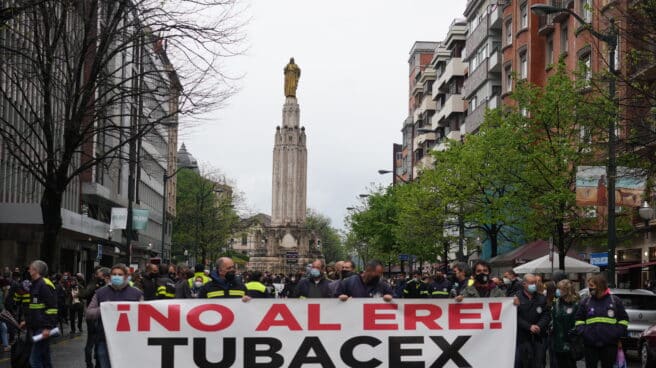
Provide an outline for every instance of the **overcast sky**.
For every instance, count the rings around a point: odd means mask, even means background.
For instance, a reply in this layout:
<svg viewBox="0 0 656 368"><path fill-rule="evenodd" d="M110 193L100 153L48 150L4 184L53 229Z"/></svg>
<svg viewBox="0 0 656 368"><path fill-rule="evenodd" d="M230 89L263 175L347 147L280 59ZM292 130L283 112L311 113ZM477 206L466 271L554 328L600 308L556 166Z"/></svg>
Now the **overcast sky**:
<svg viewBox="0 0 656 368"><path fill-rule="evenodd" d="M228 61L228 66L234 74L246 73L239 83L240 92L231 99L226 107L211 114L202 125L192 128L181 128L180 140L199 161L219 170L235 181L238 190L244 193L247 207L254 212L271 213L272 157L275 127L281 124L283 93L283 69L292 55L302 70L297 96L301 111L301 124L306 127L308 155L308 206L330 217L334 227L342 228L347 206L358 204L357 196L375 184L390 184L391 174L381 176L376 172L380 169L390 169L392 164L392 144L401 142L400 130L407 113L408 89L408 53L414 41L438 41L444 38L453 19L462 17L466 0L343 0L321 1L297 0L245 0L249 6L246 15L252 19L246 28L248 49L245 55Z"/></svg>

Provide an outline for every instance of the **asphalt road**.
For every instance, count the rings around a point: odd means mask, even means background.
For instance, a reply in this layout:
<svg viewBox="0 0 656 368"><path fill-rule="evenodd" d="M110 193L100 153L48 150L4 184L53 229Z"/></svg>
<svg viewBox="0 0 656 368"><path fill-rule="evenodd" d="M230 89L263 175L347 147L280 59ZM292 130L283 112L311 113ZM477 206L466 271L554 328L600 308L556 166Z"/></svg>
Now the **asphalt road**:
<svg viewBox="0 0 656 368"><path fill-rule="evenodd" d="M86 334L72 338L66 337L59 337L54 340L51 349L54 367L77 368L86 368L83 351L86 339ZM628 368L639 368L640 364L636 352L629 352L628 356L629 360ZM0 368L11 368L9 357L9 353L4 353L0 352ZM576 368L586 368L581 360ZM492 368L503 368L501 367L489 367Z"/></svg>

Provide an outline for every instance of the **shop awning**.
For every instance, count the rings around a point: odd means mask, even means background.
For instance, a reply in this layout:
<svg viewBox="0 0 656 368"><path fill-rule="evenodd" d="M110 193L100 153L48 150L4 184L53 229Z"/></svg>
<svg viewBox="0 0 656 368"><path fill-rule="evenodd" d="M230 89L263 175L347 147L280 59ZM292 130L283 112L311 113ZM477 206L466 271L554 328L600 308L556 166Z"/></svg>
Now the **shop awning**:
<svg viewBox="0 0 656 368"><path fill-rule="evenodd" d="M656 265L656 261L653 261L649 262L633 264L619 267L616 268L617 271L621 271L628 270L632 268L639 268L646 267L654 265Z"/></svg>

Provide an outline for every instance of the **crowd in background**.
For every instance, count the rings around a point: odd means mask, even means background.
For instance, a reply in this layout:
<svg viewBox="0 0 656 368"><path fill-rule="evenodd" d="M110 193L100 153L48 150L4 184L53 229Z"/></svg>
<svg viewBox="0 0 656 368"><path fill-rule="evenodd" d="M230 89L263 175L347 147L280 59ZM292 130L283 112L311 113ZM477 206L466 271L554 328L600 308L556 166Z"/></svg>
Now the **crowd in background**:
<svg viewBox="0 0 656 368"><path fill-rule="evenodd" d="M217 260L212 270L197 266L148 264L144 270L134 271L121 264L110 267L96 267L89 281L80 273L74 275L69 272L49 274L45 263L36 260L26 268L5 269L0 280L3 296L0 306L0 335L3 351L8 351L22 329L27 327L28 335L43 334L47 337L56 326L65 337L80 335L86 328L87 338L84 353L87 367L110 367L99 305L107 301L132 301L195 298L241 298L245 303L254 298L335 298L340 299L378 297L388 302L396 298L451 298L458 302L471 298L512 297L517 308L518 322L515 368L545 368L548 360L550 368L575 368L577 359L585 359L587 368L612 367L615 362L619 340L626 332L628 317L620 300L611 294L602 275L590 277L587 284L591 296L581 301L573 285L562 272L555 272L548 281L537 275L526 274L521 278L510 269L500 278L491 277L492 268L484 261L478 261L470 268L466 263L456 263L450 269L428 274L416 271L407 278L404 272L385 280L383 263L371 261L358 273L352 261L340 261L328 267L318 258L301 272L286 274L256 271L238 272L232 259L223 257ZM32 345L30 367L50 367L49 339L45 339Z"/></svg>

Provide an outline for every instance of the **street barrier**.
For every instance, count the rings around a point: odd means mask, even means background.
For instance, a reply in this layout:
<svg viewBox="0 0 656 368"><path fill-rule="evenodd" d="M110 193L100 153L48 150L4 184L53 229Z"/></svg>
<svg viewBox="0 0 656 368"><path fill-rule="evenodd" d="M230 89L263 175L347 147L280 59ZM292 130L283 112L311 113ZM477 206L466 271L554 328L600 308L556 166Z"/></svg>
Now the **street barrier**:
<svg viewBox="0 0 656 368"><path fill-rule="evenodd" d="M286 300L274 299L254 299L246 303L239 299L221 300L173 300L136 303L120 302L102 302L101 311L112 365L119 367L243 367L248 368L311 367L510 367L514 365L517 311L509 298L469 299L460 303L444 299L402 299L387 303L380 299L351 299L345 302L335 299Z"/></svg>

